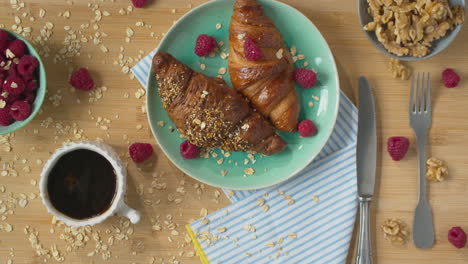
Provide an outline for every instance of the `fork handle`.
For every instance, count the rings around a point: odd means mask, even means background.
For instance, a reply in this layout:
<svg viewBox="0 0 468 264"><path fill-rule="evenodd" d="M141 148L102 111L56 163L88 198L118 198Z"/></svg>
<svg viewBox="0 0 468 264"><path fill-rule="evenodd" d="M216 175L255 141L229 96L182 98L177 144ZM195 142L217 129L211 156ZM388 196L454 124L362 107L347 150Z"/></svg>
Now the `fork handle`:
<svg viewBox="0 0 468 264"><path fill-rule="evenodd" d="M426 171L426 150L427 136L427 132L425 131L418 131L416 136L416 140L418 149L419 167L419 202L425 202L427 198L426 193L426 181L425 177Z"/></svg>

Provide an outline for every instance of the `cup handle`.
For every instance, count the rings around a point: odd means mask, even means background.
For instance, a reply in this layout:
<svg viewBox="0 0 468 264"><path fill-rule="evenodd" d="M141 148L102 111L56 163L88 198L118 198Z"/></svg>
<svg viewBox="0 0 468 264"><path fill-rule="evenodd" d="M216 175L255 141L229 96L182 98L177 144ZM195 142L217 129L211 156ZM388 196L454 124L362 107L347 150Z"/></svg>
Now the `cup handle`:
<svg viewBox="0 0 468 264"><path fill-rule="evenodd" d="M128 218L132 224L135 224L139 222L141 218L141 217L140 213L136 210L129 207L123 202L122 202L120 206L119 210L117 210L117 214Z"/></svg>

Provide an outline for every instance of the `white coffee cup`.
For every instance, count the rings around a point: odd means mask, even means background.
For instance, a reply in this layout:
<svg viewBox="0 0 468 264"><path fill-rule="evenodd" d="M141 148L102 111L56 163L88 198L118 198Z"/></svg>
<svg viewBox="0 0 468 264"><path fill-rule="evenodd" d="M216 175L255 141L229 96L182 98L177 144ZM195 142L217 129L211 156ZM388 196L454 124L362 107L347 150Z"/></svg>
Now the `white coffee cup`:
<svg viewBox="0 0 468 264"><path fill-rule="evenodd" d="M46 163L41 174L40 185L40 193L42 200L48 211L55 216L57 220L63 221L67 225L76 227L90 225L94 225L102 222L110 216L114 214L125 216L133 223L139 222L141 213L127 206L124 201L124 196L126 188L126 182L127 172L125 167L116 152L109 146L101 142L93 141L82 141L77 142L69 143L56 150L56 151ZM79 149L84 149L96 152L108 160L114 169L116 177L116 192L110 206L107 210L96 216L85 219L78 219L72 218L62 213L53 206L50 200L47 186L49 175L59 159L66 154Z"/></svg>

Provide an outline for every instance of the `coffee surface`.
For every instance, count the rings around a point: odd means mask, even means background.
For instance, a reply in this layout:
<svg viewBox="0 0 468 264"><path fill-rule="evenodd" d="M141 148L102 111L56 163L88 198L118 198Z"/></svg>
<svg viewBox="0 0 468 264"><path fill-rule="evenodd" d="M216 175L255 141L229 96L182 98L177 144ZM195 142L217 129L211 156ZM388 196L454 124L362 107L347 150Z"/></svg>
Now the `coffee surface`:
<svg viewBox="0 0 468 264"><path fill-rule="evenodd" d="M96 152L84 149L80 149L67 153L59 159L49 175L47 186L50 200L53 206L59 211L72 218L79 219L84 219L93 217L104 213L111 205L116 192L116 175L114 169L109 161L104 157Z"/></svg>

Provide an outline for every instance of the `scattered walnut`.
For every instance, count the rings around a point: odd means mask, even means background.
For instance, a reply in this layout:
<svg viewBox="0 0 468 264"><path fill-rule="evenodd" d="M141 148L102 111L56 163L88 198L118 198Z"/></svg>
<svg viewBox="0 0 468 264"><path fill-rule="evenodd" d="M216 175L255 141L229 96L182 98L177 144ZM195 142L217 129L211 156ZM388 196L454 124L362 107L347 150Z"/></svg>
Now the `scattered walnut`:
<svg viewBox="0 0 468 264"><path fill-rule="evenodd" d="M391 73L393 78L395 78L403 80L408 80L411 75L411 69L407 66L403 64L402 64L400 60L394 58L390 58L390 60L388 64L388 69Z"/></svg>
<svg viewBox="0 0 468 264"><path fill-rule="evenodd" d="M389 0L368 0L369 6L368 11L374 19L363 27L365 31L374 31L378 40L389 52L399 56L407 55L417 57L422 57L428 55L433 41L438 39L446 35L447 31L452 29L457 25L463 24L464 18L464 7L457 5L453 6L449 6L447 0L421 0L415 1L397 0L393 1Z"/></svg>
<svg viewBox="0 0 468 264"><path fill-rule="evenodd" d="M427 163L426 170L426 178L429 180L436 182L440 182L444 180L444 179L448 174L448 168L444 162L443 161L433 157L427 160L426 165Z"/></svg>
<svg viewBox="0 0 468 264"><path fill-rule="evenodd" d="M408 236L408 232L406 228L406 225L399 219L388 219L386 220L385 220L382 226L381 226L384 233L384 237L392 243L397 244L404 244L407 240Z"/></svg>

